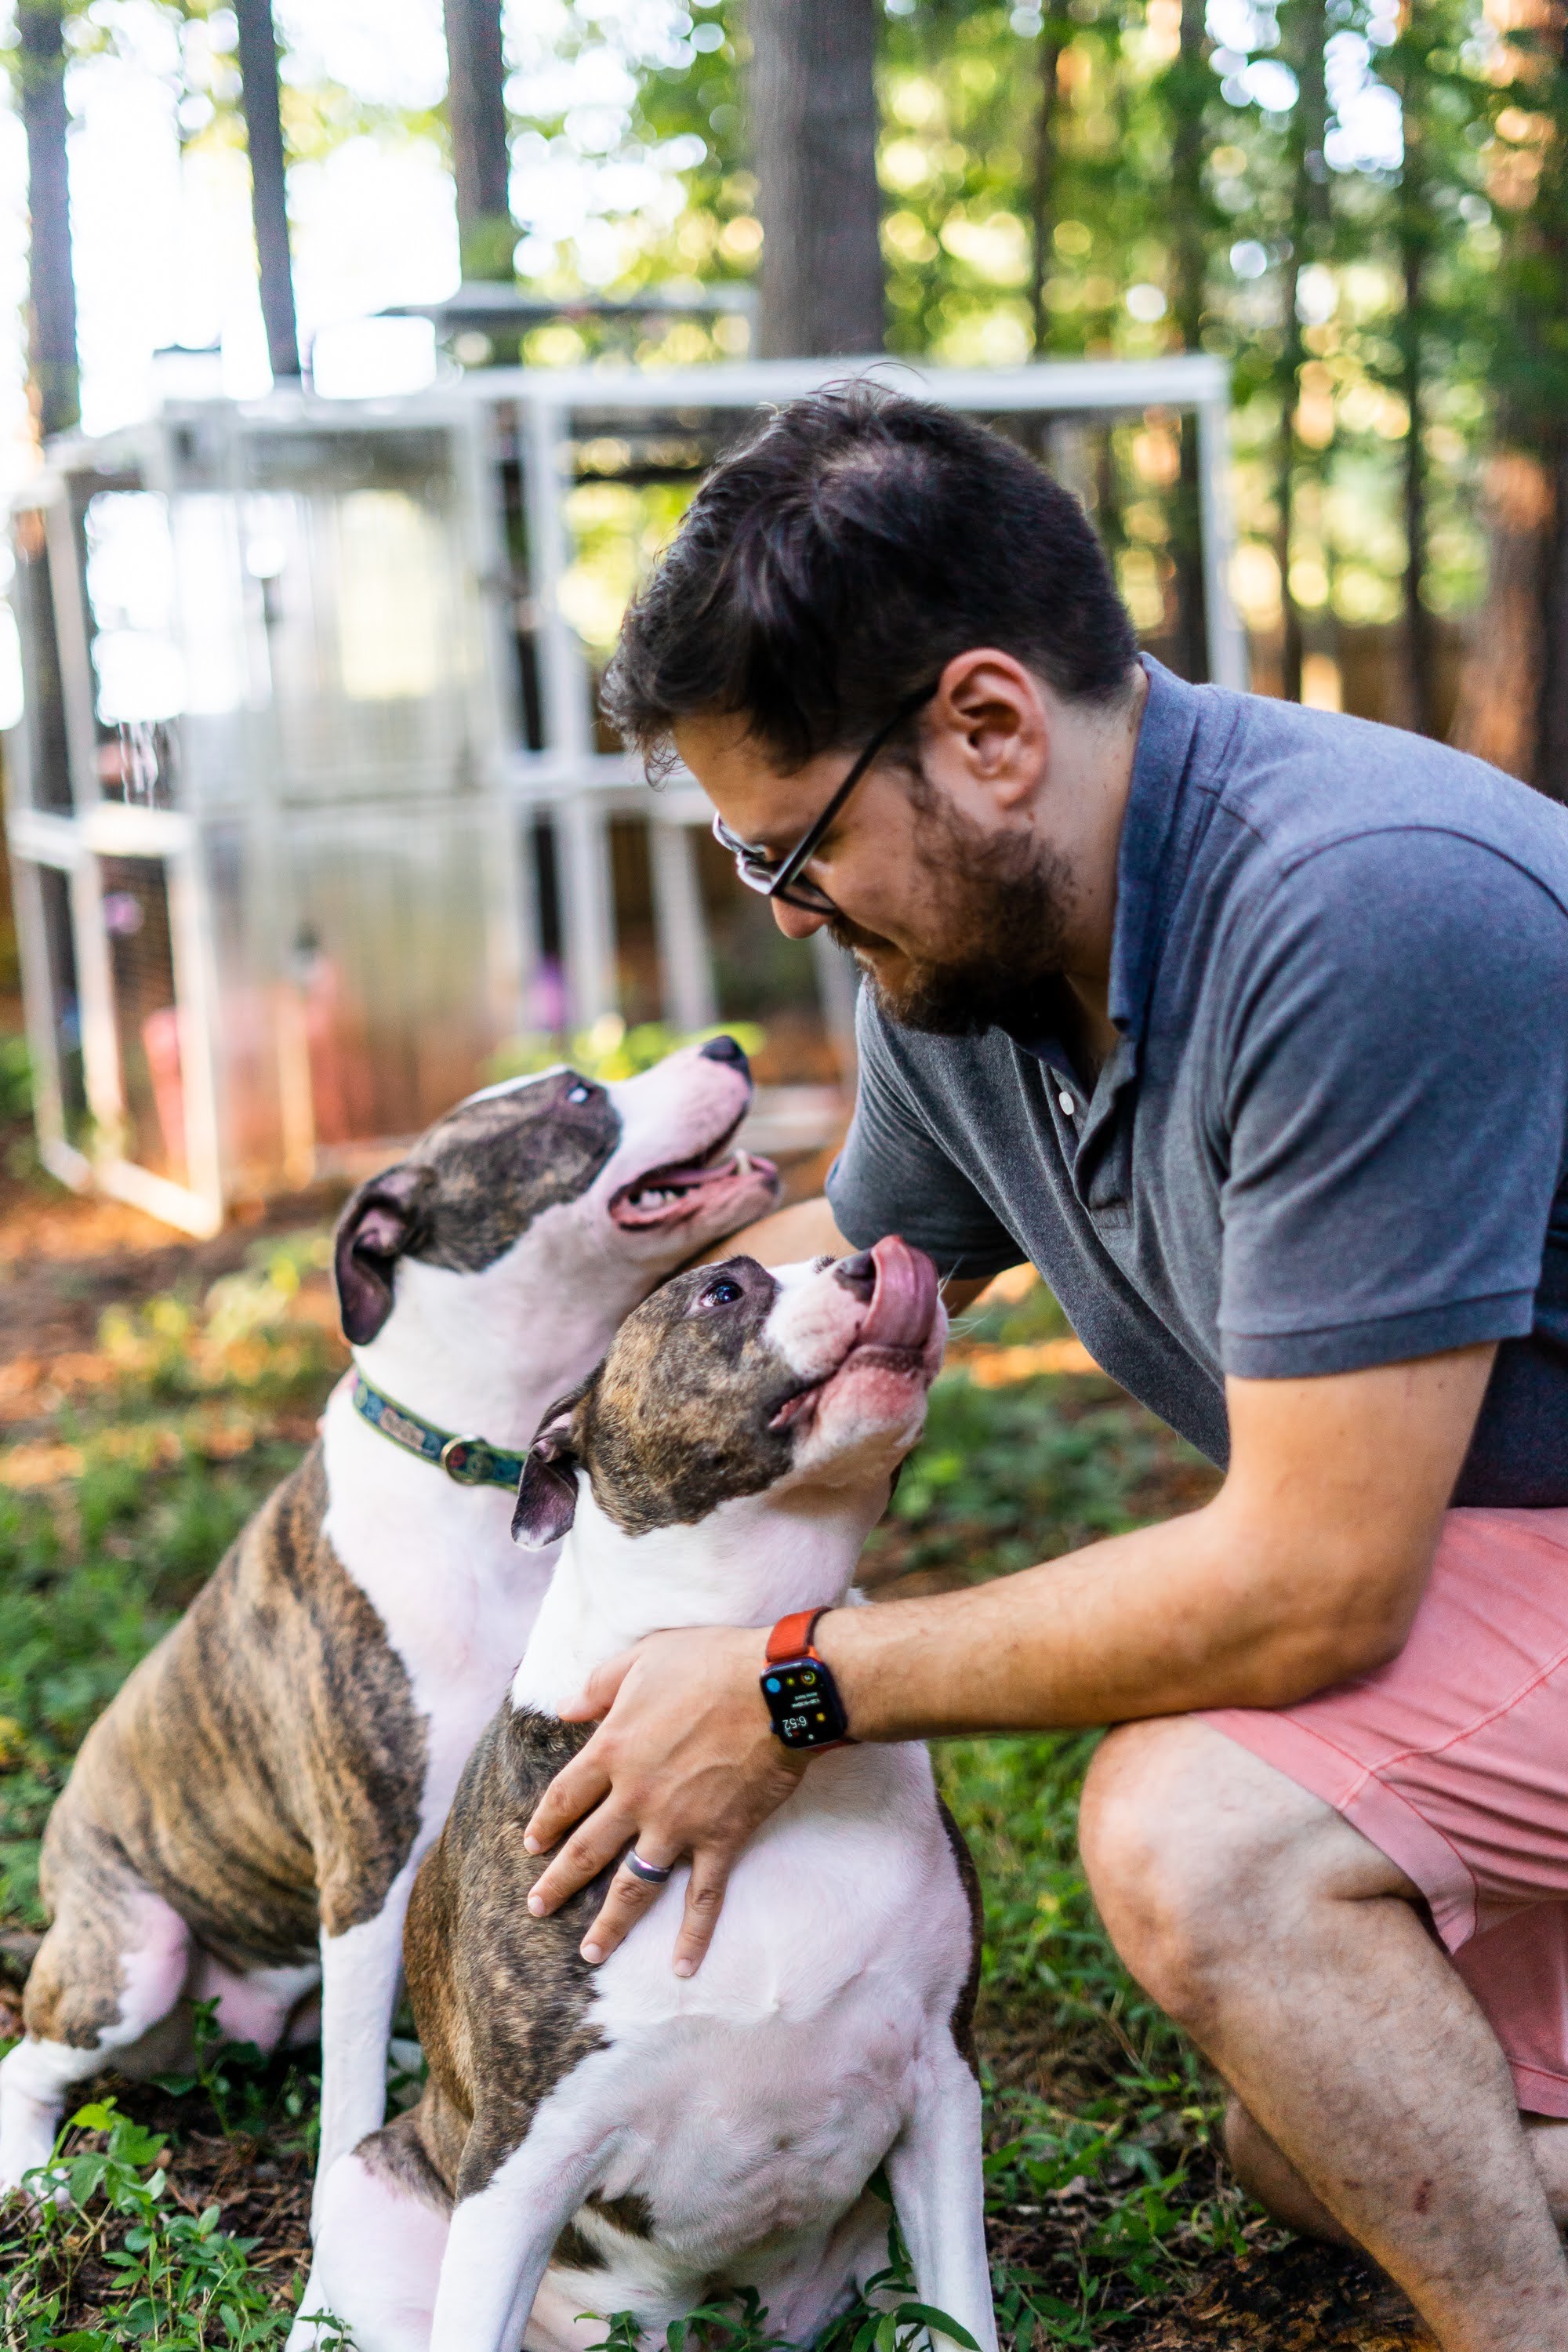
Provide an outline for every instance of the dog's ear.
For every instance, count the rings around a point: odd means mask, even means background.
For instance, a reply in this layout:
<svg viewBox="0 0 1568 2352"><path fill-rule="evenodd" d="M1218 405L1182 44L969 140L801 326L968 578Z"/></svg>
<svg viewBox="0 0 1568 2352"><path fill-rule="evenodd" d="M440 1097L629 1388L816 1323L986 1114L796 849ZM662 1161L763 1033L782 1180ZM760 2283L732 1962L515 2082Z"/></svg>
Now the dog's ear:
<svg viewBox="0 0 1568 2352"><path fill-rule="evenodd" d="M364 1345L376 1337L392 1311L395 1261L417 1244L423 1225L422 1207L434 1178L426 1167L397 1165L367 1181L352 1197L340 1218L334 1244L334 1274L342 1328L351 1345Z"/></svg>
<svg viewBox="0 0 1568 2352"><path fill-rule="evenodd" d="M561 1541L574 1524L581 1456L575 1436L575 1410L592 1384L596 1373L551 1407L543 1416L526 1456L511 1525L512 1539L526 1549L547 1549Z"/></svg>

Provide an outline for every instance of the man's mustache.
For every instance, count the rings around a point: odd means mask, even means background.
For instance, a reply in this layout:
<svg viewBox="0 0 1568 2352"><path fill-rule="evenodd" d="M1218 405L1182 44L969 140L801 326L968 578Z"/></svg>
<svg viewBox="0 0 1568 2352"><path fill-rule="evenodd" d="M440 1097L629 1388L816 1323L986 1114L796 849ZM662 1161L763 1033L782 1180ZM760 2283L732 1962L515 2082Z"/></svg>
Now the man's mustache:
<svg viewBox="0 0 1568 2352"><path fill-rule="evenodd" d="M837 915L826 925L829 936L837 946L847 952L858 955L870 955L891 948L892 943L880 935L867 930L841 915Z"/></svg>

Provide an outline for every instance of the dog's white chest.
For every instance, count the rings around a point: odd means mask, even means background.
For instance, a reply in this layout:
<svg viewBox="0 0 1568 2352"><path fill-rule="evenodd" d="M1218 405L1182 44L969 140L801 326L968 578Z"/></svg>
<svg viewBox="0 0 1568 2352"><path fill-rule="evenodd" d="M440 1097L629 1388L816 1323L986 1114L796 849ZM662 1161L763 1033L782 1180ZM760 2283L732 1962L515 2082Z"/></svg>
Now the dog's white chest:
<svg viewBox="0 0 1568 2352"><path fill-rule="evenodd" d="M426 1778L423 1810L427 1833L439 1827L477 1735L505 1694L510 1663L526 1643L549 1578L552 1555L521 1553L510 1539L510 1496L498 1489L461 1490L426 1463L405 1459L385 1441L362 1427L341 1391L328 1407L325 1456L331 1501L325 1530L342 1565L377 1612L390 1645L403 1663L426 1735Z"/></svg>

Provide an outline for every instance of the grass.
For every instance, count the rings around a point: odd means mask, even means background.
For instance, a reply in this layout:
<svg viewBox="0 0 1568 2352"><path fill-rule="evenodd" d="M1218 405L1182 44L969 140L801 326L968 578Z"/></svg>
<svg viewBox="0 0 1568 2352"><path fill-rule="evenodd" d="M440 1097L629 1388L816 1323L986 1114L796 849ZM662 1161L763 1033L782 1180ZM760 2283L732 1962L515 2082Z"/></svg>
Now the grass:
<svg viewBox="0 0 1568 2352"><path fill-rule="evenodd" d="M247 1267L197 1296L169 1293L108 1315L51 1421L16 1416L0 1484L0 1950L18 1983L38 1909L37 1840L78 1742L128 1670L184 1605L245 1518L297 1456L342 1360L324 1284L322 1236L311 1233L258 1247ZM1263 2231L1215 2164L1215 2090L1193 2052L1130 1984L1099 1927L1075 1854L1075 1801L1093 1736L951 1742L937 1758L943 1790L976 1852L988 1904L981 2019L988 2120L987 2179L999 2315L1015 2348L1236 2341L1159 2329L1222 2257L1251 2259ZM16 2205L0 2214L0 2352L116 2346L281 2347L302 2272L317 2083L307 2068L214 2045L210 2033L194 2075L146 2087L103 2081L60 2137L68 2201L34 2218ZM1200 1498L1209 1475L1184 1446L1098 1378L1041 1378L985 1389L963 1368L974 1348L1047 1341L1062 1330L1054 1306L1038 1289L967 1328L933 1397L928 1433L868 1555L868 1580L904 1591L997 1574ZM861 2313L831 2352L892 2352L919 2327L911 2308L885 2326ZM717 2352L766 2352L763 2318L740 2310L693 2328Z"/></svg>

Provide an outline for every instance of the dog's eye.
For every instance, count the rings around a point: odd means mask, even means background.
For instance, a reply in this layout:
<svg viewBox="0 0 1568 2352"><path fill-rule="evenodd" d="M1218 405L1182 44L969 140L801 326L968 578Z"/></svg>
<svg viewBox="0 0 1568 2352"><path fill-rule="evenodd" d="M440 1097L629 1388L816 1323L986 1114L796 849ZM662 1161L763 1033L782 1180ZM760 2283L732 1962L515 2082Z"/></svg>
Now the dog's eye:
<svg viewBox="0 0 1568 2352"><path fill-rule="evenodd" d="M743 1296L742 1286L731 1277L719 1277L708 1285L699 1297L697 1304L700 1308L726 1306L739 1301Z"/></svg>
<svg viewBox="0 0 1568 2352"><path fill-rule="evenodd" d="M574 1104L584 1104L591 1098L592 1088L583 1082L579 1082L569 1089L565 1097L568 1102Z"/></svg>

